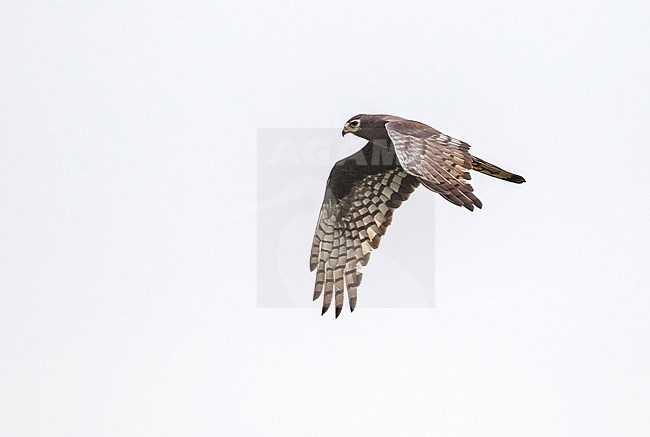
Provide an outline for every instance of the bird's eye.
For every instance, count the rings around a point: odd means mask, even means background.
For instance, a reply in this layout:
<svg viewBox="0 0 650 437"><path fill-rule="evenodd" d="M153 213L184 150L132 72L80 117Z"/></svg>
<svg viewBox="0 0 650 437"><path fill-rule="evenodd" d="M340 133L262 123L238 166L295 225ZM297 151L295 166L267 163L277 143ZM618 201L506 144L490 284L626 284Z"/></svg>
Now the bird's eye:
<svg viewBox="0 0 650 437"><path fill-rule="evenodd" d="M354 120L350 122L350 126L353 127L357 127L359 125L359 121L358 120Z"/></svg>

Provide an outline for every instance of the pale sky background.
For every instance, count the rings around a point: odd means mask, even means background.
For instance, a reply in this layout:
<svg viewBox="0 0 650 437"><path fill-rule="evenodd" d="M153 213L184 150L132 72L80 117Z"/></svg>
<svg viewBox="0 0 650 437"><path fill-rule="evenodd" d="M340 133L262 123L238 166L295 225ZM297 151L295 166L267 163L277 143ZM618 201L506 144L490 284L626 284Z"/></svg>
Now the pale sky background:
<svg viewBox="0 0 650 437"><path fill-rule="evenodd" d="M318 6L300 2L64 2L2 1L0 25L0 436L350 435L537 436L643 436L650 427L650 275L648 270L650 126L650 2L575 1L333 2ZM421 191L407 204L410 213L435 201L435 308L367 308L363 299L373 291L365 281L356 313L320 318L319 303L286 309L258 308L256 289L256 135L259 128L339 128L350 116L360 112L397 114L422 121L472 144L475 154L524 175L529 183L519 186L476 175L474 187L486 207L473 215ZM418 231L400 211L373 263L388 249L391 233ZM311 298L311 278L306 270L310 234L295 275L307 279L306 300ZM392 272L371 267L364 273L378 284ZM346 137L347 151L332 160L353 152L363 143ZM317 204L323 196L324 185L309 187ZM412 246L415 255L430 256L431 246ZM316 212L298 230L314 228Z"/></svg>

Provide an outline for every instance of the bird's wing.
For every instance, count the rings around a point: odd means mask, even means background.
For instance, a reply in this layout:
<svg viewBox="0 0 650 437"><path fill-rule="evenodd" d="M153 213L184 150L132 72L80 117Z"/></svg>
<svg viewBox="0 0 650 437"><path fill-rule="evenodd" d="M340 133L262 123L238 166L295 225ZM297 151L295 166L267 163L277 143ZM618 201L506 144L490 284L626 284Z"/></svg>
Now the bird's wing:
<svg viewBox="0 0 650 437"><path fill-rule="evenodd" d="M325 197L320 212L313 240L310 259L310 270L317 269L314 296L314 301L324 292L322 315L328 310L334 293L337 318L342 310L344 295L344 282L347 289L350 308L353 312L357 299L357 290L362 278L361 268L367 264L371 251L377 248L381 239L391 222L393 213L409 196L419 184L417 178L397 168L382 168L375 171L369 168L360 168L356 171L348 165L342 165L350 161L342 160L335 165L328 180Z"/></svg>
<svg viewBox="0 0 650 437"><path fill-rule="evenodd" d="M390 121L385 125L390 139L393 144L400 163L407 172L419 178L424 186L437 193L455 205L462 206L472 211L475 207L482 208L482 203L473 193L473 188L468 181L472 178L467 170L472 169L472 157L468 151L470 147L467 143L446 135L429 126L418 122L406 120Z"/></svg>

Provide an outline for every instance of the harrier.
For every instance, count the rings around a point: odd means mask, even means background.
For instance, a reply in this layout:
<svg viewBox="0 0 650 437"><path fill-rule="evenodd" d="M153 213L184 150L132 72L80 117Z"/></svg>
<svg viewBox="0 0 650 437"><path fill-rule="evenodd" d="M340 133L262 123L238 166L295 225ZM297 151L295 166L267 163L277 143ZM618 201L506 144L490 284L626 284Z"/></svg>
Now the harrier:
<svg viewBox="0 0 650 437"><path fill-rule="evenodd" d="M470 154L468 144L444 134L425 124L395 116L359 114L349 119L343 127L342 136L351 133L369 141L355 154L336 162L330 173L311 248L310 269L317 270L313 300L318 299L324 291L322 315L328 310L334 294L337 318L341 312L343 305L344 288L347 288L350 310L354 311L357 300L357 290L362 278L361 268L367 264L371 251L376 248L391 222L394 210L400 206L420 184L452 203L472 211L483 206L481 201L474 195L469 170L474 170L490 176L519 184L526 181L523 177L509 172Z"/></svg>

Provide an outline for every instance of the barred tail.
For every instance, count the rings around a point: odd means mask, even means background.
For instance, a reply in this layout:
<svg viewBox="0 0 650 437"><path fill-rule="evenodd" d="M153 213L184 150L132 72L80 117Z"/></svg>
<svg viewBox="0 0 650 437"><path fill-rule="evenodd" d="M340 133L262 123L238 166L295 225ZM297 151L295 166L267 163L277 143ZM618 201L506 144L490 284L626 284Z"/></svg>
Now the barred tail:
<svg viewBox="0 0 650 437"><path fill-rule="evenodd" d="M522 176L509 172L498 167L492 164L477 157L472 156L472 169L490 176L500 179L519 184L525 182L525 180Z"/></svg>

